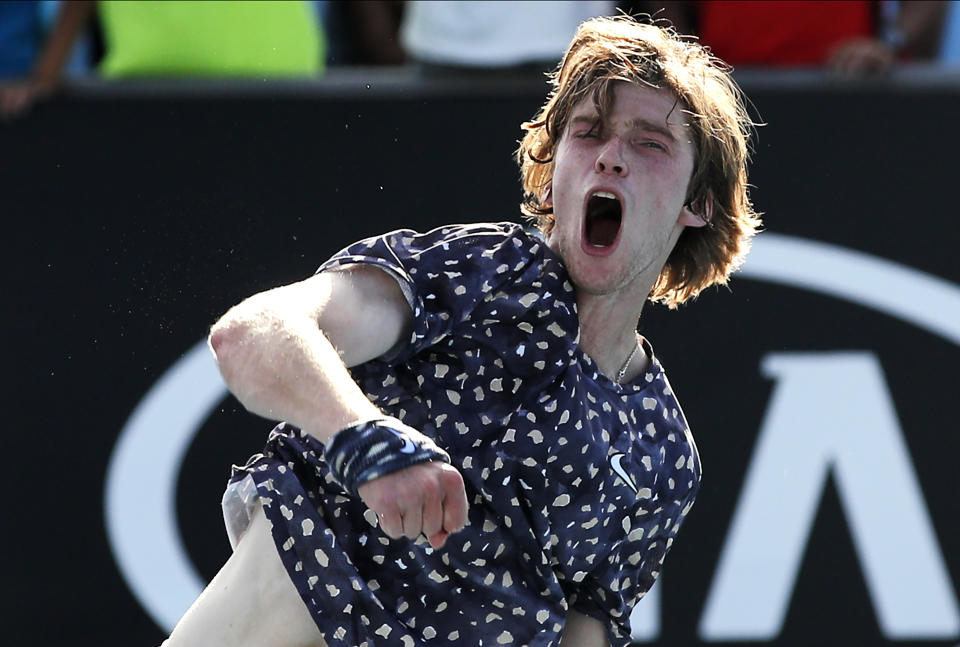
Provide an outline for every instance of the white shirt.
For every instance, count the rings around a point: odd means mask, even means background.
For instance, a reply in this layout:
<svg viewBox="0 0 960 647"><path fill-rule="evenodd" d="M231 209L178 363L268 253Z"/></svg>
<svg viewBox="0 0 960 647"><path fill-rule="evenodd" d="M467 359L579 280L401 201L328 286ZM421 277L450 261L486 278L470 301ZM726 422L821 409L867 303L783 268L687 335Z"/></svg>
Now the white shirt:
<svg viewBox="0 0 960 647"><path fill-rule="evenodd" d="M615 14L615 3L606 1L582 1L544 2L413 1L407 3L400 32L402 44L411 57L422 62L450 65L485 67L509 66L534 61L554 60L559 61L580 23L592 17Z"/></svg>

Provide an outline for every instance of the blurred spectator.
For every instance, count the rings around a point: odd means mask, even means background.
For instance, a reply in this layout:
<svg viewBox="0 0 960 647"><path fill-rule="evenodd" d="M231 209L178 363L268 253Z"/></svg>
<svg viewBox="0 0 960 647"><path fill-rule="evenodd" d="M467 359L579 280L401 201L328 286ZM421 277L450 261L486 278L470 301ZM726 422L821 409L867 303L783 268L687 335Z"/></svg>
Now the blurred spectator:
<svg viewBox="0 0 960 647"><path fill-rule="evenodd" d="M0 79L15 78L25 75L29 71L39 46L40 36L44 30L39 2L22 1L0 3Z"/></svg>
<svg viewBox="0 0 960 647"><path fill-rule="evenodd" d="M29 73L58 15L60 2L56 0L12 0L0 3L0 81L21 78ZM70 75L80 75L88 72L91 64L90 43L87 37L80 39L71 54L65 70Z"/></svg>
<svg viewBox="0 0 960 647"><path fill-rule="evenodd" d="M252 2L109 1L97 3L105 41L105 55L100 72L106 77L165 77L178 76L201 77L243 76L263 77L312 76L323 71L323 39L312 7L306 2Z"/></svg>
<svg viewBox="0 0 960 647"><path fill-rule="evenodd" d="M960 1L954 0L949 2L944 21L943 35L940 56L941 62L952 67L956 67L960 66Z"/></svg>
<svg viewBox="0 0 960 647"><path fill-rule="evenodd" d="M313 76L323 71L324 36L313 9L309 2L249 2L227 1L210 2L150 1L124 2L113 1L93 2L68 0L63 3L53 31L27 78L0 90L0 113L7 115L23 112L38 98L50 93L60 79L66 57L77 37L95 13L98 18L104 41L104 56L99 66L99 73L106 78L233 77L272 77Z"/></svg>
<svg viewBox="0 0 960 647"><path fill-rule="evenodd" d="M881 72L898 60L931 60L936 56L946 2L939 1L886 2L849 0L844 2L782 1L753 1L654 2L642 3L647 11L663 10L656 16L670 20L680 33L693 33L720 58L733 66L823 66L843 75L861 75Z"/></svg>
<svg viewBox="0 0 960 647"><path fill-rule="evenodd" d="M379 0L333 0L324 3L323 16L329 43L327 60L331 66L364 65L399 65L406 61L405 53L399 41L399 31L406 4L401 1Z"/></svg>
<svg viewBox="0 0 960 647"><path fill-rule="evenodd" d="M401 42L408 55L426 76L460 76L465 74L524 75L540 75L556 65L579 24L590 17L615 14L615 3L601 1L529 2L407 1L401 27Z"/></svg>

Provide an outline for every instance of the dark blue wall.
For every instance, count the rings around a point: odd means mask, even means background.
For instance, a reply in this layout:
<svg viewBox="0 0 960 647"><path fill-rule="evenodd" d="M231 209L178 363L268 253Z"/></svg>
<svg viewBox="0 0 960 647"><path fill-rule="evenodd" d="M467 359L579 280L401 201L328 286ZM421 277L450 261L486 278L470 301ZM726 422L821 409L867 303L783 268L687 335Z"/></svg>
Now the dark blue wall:
<svg viewBox="0 0 960 647"><path fill-rule="evenodd" d="M325 257L357 238L403 226L422 229L454 221L517 220L520 192L512 156L524 121L542 101L541 88L474 90L412 87L382 90L375 85L366 91L255 92L245 85L212 92L79 91L42 106L29 118L0 126L0 218L4 238L5 434L4 628L10 644L151 645L165 636L138 602L115 564L105 526L105 475L115 442L133 410L159 377L198 341L219 314L252 292L307 276ZM660 598L658 645L699 643L706 601L775 382L760 367L770 353L864 351L881 365L954 597L960 581L960 531L956 494L958 340L852 300L754 277L738 279L675 313L649 306L640 325L667 366L697 438L704 467L704 489L667 563ZM753 195L771 233L834 244L925 272L946 281L934 297L960 293L956 155L960 90L871 86L853 89L815 83L794 87L747 87L762 121L752 173ZM957 644L960 632L942 631L927 642L891 633L874 607L843 498L832 475L822 493L783 623L772 638L780 645ZM228 398L205 420L184 457L176 487L177 518L186 551L201 576L210 578L229 553L218 504L230 465L260 448L269 426ZM813 415L808 423L812 437L826 422ZM889 510L891 533L898 533L898 510ZM845 400L844 390L818 396ZM924 296L923 311L940 307ZM907 545L901 558L915 559Z"/></svg>

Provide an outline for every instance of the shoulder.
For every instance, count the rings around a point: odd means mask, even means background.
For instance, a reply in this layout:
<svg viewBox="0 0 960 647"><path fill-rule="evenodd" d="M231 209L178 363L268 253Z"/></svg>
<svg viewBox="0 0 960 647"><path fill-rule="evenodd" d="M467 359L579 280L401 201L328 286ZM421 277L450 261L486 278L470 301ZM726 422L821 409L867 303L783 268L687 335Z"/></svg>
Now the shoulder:
<svg viewBox="0 0 960 647"><path fill-rule="evenodd" d="M508 222L445 225L425 232L419 232L409 229L400 229L360 240L348 246L336 254L319 269L327 269L331 266L360 262L388 263L402 269L422 264L453 262L474 259L475 263L482 264L492 258L505 255L520 256L534 256L542 252L544 245L538 234L528 232L519 224Z"/></svg>
<svg viewBox="0 0 960 647"><path fill-rule="evenodd" d="M422 233L407 229L401 229L356 242L336 254L321 267L320 271L352 263L367 263L377 265L411 288L437 294L455 290L454 296L471 295L481 297L495 287L513 282L525 273L537 274L555 260L538 233L526 231L521 225L509 222L446 225Z"/></svg>
<svg viewBox="0 0 960 647"><path fill-rule="evenodd" d="M410 230L399 230L384 235L385 239L392 245L425 253L425 252L439 250L456 254L476 250L486 257L490 257L493 252L508 249L536 251L542 242L536 234L527 232L520 224L508 222L480 223L447 225L421 233Z"/></svg>

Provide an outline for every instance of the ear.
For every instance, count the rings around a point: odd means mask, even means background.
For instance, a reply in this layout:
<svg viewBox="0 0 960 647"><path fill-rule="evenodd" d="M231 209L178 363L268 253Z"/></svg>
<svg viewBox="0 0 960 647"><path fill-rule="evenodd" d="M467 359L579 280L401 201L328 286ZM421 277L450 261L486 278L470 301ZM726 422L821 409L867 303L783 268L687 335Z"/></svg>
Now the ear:
<svg viewBox="0 0 960 647"><path fill-rule="evenodd" d="M713 215L713 199L712 194L708 194L707 198L703 202L702 213L695 211L691 200L685 203L678 219L678 223L684 226L695 227L697 228L709 225Z"/></svg>
<svg viewBox="0 0 960 647"><path fill-rule="evenodd" d="M552 194L552 180L550 180L541 191L539 198L539 202L541 206L546 207L553 207Z"/></svg>

